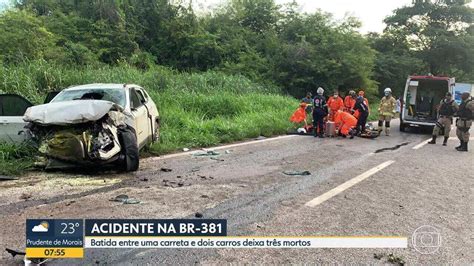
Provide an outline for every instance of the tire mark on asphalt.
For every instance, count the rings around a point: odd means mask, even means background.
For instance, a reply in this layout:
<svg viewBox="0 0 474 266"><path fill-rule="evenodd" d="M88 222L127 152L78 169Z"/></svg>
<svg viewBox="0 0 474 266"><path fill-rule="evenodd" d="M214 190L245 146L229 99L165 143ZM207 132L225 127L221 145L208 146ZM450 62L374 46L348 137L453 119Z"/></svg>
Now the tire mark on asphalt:
<svg viewBox="0 0 474 266"><path fill-rule="evenodd" d="M388 148L385 148L379 149L374 152L375 154L380 153L386 151L391 151L396 150L403 146L405 146L411 143L409 142L404 142L404 143L396 145L396 146Z"/></svg>

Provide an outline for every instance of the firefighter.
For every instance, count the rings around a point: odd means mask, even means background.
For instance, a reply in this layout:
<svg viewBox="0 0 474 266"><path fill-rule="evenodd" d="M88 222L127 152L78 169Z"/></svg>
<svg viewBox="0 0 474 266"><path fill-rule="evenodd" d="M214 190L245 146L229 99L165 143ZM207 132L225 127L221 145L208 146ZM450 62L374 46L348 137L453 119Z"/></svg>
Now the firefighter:
<svg viewBox="0 0 474 266"><path fill-rule="evenodd" d="M354 116L349 113L339 110L338 110L335 115L335 119L334 121L339 129L339 134L345 137L346 137L351 134L351 138L352 140L355 130L352 130L356 127L357 123L357 119Z"/></svg>
<svg viewBox="0 0 474 266"><path fill-rule="evenodd" d="M385 120L385 130L386 136L390 136L390 122L393 117L395 113L394 113L396 105L396 101L394 97L392 95L392 91L390 88L386 88L384 91L385 96L381 98L380 104L378 110L379 114L378 129L379 135L380 135L383 129L383 124Z"/></svg>
<svg viewBox="0 0 474 266"><path fill-rule="evenodd" d="M344 103L341 97L339 97L339 95L337 91L335 92L334 92L333 96L328 99L327 104L329 108L329 121L334 121L334 116L336 112L340 110L342 111L344 107Z"/></svg>
<svg viewBox="0 0 474 266"><path fill-rule="evenodd" d="M427 143L432 144L436 144L436 139L439 134L441 130L444 130L444 137L443 146L447 146L447 142L449 138L450 133L454 115L458 109L458 105L456 103L452 98L452 94L448 91L445 96L445 99L441 100L440 105L438 108L438 112L439 116L438 120L433 130L432 136L432 140Z"/></svg>
<svg viewBox="0 0 474 266"><path fill-rule="evenodd" d="M356 102L356 93L354 90L350 90L348 95L344 98L344 111L352 113L354 112L354 106Z"/></svg>
<svg viewBox="0 0 474 266"><path fill-rule="evenodd" d="M461 151L468 152L468 144L470 136L469 132L470 126L471 128L474 112L474 101L468 92L464 92L461 96L462 101L457 112L455 116L457 116L456 125L457 128L456 133L460 141L460 146L456 147L456 150Z"/></svg>
<svg viewBox="0 0 474 266"><path fill-rule="evenodd" d="M358 95L354 108L359 115L357 122L356 130L356 134L364 133L369 113L368 107L364 101L364 97Z"/></svg>
<svg viewBox="0 0 474 266"><path fill-rule="evenodd" d="M314 97L313 102L313 117L314 137L320 136L318 137L323 138L324 138L324 119L327 115L328 111L326 100L323 94L324 94L324 89L320 87L317 90L317 95Z"/></svg>

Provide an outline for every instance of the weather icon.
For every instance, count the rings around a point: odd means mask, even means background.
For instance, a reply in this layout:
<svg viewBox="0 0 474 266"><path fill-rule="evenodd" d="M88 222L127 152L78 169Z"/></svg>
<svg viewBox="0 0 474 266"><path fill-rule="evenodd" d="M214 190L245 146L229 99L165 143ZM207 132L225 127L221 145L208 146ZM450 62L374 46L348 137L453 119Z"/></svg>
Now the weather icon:
<svg viewBox="0 0 474 266"><path fill-rule="evenodd" d="M32 232L48 232L49 224L48 222L44 221L43 221L38 225L37 225L32 228Z"/></svg>

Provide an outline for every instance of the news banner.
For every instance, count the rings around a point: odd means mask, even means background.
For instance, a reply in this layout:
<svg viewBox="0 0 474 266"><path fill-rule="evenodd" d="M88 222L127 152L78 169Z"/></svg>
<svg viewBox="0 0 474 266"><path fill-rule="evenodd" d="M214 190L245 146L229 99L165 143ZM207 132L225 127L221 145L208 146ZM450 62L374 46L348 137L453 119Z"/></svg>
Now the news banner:
<svg viewBox="0 0 474 266"><path fill-rule="evenodd" d="M26 223L26 258L84 258L85 249L106 248L118 249L123 248L142 248L146 249L159 248L407 248L407 238L395 236L263 236L228 236L227 220L223 219L28 219Z"/></svg>

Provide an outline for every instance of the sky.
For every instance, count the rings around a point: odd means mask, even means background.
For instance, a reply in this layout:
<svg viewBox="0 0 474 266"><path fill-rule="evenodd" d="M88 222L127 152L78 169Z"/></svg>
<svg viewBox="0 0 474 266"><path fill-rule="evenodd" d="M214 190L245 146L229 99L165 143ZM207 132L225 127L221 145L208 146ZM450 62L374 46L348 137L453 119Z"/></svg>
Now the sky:
<svg viewBox="0 0 474 266"><path fill-rule="evenodd" d="M296 2L301 6L299 11L311 13L319 9L325 12L332 13L335 19L342 19L347 15L358 17L362 22L362 28L359 30L363 33L372 32L382 32L385 27L383 22L384 18L391 14L394 9L411 4L413 0L297 0ZM226 0L193 0L201 8L205 9L221 3ZM292 0L276 0L277 4L282 4L292 2Z"/></svg>
<svg viewBox="0 0 474 266"><path fill-rule="evenodd" d="M326 12L332 13L337 20L342 19L347 15L358 17L362 22L362 28L359 30L363 33L372 32L382 32L385 26L383 22L384 18L391 14L394 9L411 4L413 0L297 0L297 3L301 6L300 11L310 13L320 9ZM224 0L193 0L194 4L199 8L205 10L226 1ZM279 5L293 1L291 0L275 0ZM10 2L10 0L0 0L0 7L6 3ZM474 7L474 2L469 5Z"/></svg>

